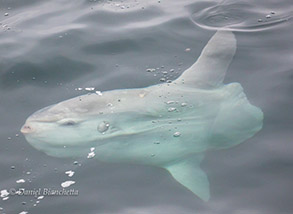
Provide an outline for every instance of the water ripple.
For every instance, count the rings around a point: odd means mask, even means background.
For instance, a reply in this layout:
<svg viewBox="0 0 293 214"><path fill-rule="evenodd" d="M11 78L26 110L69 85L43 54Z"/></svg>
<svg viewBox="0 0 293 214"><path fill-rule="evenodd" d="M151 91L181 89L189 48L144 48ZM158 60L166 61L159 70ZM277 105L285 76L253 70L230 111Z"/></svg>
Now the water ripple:
<svg viewBox="0 0 293 214"><path fill-rule="evenodd" d="M280 14L270 10L262 8L256 7L254 5L247 3L232 3L225 1L224 2L206 5L206 7L198 11L192 13L191 18L194 23L198 26L205 29L213 30L222 29L236 31L243 31L247 32L252 31L263 31L271 28L277 25L279 25L292 19L292 13L289 12Z"/></svg>

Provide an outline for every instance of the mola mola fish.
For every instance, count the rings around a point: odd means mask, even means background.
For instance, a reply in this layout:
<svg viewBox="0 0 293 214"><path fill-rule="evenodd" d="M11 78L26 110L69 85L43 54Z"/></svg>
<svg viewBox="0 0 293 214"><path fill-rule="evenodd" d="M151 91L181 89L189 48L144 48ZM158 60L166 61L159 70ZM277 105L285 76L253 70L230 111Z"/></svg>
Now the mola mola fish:
<svg viewBox="0 0 293 214"><path fill-rule="evenodd" d="M95 152L95 158L101 161L144 164L163 168L169 171L176 180L206 202L210 197L209 182L205 173L200 167L205 151L230 148L250 138L262 128L263 114L260 109L250 104L239 83L222 84L224 77L236 50L236 40L234 34L228 31L217 31L204 48L197 61L173 82L160 84L144 88L112 90L99 94L93 93L80 96L53 105L40 110L28 117L21 130L28 142L35 148L55 157L85 157L90 149Z"/></svg>

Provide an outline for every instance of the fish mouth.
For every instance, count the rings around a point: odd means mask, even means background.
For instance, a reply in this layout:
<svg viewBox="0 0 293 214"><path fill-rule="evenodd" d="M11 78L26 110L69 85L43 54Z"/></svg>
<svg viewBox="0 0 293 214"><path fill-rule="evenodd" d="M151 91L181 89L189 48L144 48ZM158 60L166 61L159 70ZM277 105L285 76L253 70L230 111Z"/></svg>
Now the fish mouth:
<svg viewBox="0 0 293 214"><path fill-rule="evenodd" d="M52 123L56 122L62 118L62 116L60 115L51 115L45 114L43 115L39 113L34 113L26 120L25 124L21 127L20 132L23 134L31 134L37 131L38 124L47 123Z"/></svg>
<svg viewBox="0 0 293 214"><path fill-rule="evenodd" d="M30 134L34 132L34 129L30 126L32 125L30 125L26 123L27 124L24 124L20 130L21 133L24 134Z"/></svg>

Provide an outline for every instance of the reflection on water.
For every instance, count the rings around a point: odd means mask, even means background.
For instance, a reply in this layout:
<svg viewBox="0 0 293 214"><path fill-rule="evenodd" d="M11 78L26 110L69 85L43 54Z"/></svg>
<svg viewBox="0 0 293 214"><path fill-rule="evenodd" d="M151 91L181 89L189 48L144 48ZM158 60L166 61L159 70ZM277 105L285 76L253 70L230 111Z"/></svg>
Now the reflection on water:
<svg viewBox="0 0 293 214"><path fill-rule="evenodd" d="M292 5L290 0L233 1L155 0L146 1L138 0L117 1L113 0L85 1L34 1L0 0L0 111L1 119L0 140L0 189L1 193L0 212L5 213L133 213L226 213L292 213L292 154L293 102L291 98L292 86ZM183 187L176 183L167 172L154 167L120 164L105 164L86 157L82 159L61 159L49 157L31 147L18 131L28 115L44 107L87 92L84 88L94 88L98 91L120 88L134 88L158 84L163 77L166 81L174 79L193 63L208 40L220 26L234 30L238 43L237 51L229 70L225 82L240 82L253 105L258 106L264 111L265 118L263 131L244 143L231 149L208 153L202 165L210 179L212 199L208 202L204 203ZM61 184L78 191L78 196L14 196L8 192L13 188L40 189L49 188L57 190L62 188ZM70 177L70 171L76 172Z"/></svg>

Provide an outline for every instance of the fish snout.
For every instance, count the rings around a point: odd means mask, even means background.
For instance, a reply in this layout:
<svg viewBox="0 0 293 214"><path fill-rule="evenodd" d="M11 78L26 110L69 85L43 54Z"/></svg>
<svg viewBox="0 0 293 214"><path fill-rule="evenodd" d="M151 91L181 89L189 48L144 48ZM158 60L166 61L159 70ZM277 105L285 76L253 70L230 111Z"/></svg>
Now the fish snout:
<svg viewBox="0 0 293 214"><path fill-rule="evenodd" d="M20 131L20 132L24 134L28 134L34 132L34 130L31 125L26 123L26 124L23 125Z"/></svg>

